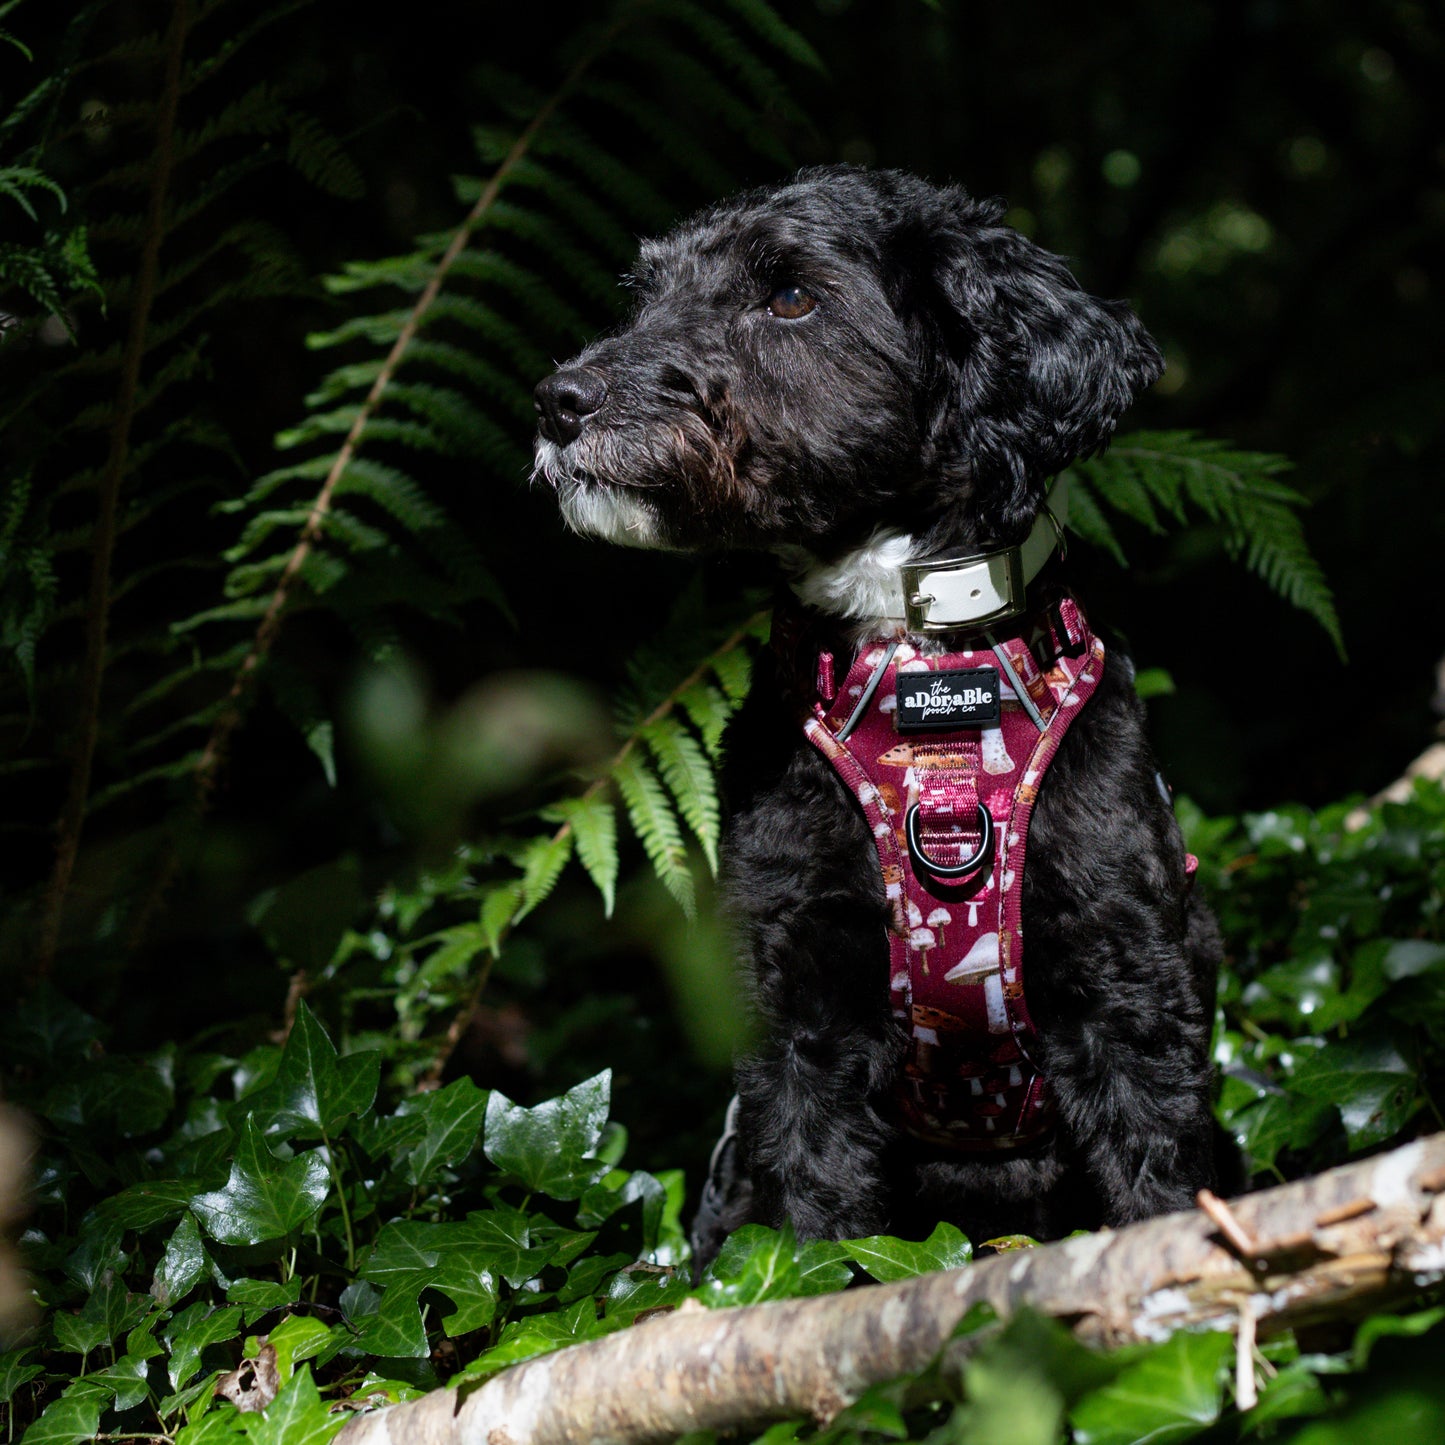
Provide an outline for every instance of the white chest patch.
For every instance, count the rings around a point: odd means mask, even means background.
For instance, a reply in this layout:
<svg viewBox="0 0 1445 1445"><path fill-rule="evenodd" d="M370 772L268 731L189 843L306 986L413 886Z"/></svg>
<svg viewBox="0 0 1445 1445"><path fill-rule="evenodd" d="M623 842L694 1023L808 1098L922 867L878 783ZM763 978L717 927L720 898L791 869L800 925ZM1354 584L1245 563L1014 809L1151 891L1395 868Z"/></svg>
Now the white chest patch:
<svg viewBox="0 0 1445 1445"><path fill-rule="evenodd" d="M794 546L777 547L776 553L791 575L790 586L801 602L824 614L869 624L903 618L905 605L899 568L909 559L913 544L912 536L880 528L860 547L832 562L823 562L803 548Z"/></svg>

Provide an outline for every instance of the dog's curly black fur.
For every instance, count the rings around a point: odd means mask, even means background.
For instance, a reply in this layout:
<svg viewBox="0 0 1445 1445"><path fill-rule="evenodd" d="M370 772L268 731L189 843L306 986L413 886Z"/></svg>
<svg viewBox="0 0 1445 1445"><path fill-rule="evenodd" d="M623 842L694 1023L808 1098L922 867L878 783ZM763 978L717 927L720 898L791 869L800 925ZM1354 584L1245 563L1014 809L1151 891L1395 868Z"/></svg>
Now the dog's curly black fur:
<svg viewBox="0 0 1445 1445"><path fill-rule="evenodd" d="M1003 205L902 174L822 168L716 206L641 249L633 317L539 386L538 473L556 486L564 513L577 529L644 546L776 548L798 575L801 594L844 631L867 622L866 579L886 561L890 539L914 560L1021 542L1043 503L1047 482L1073 459L1102 449L1131 400L1160 374L1160 354L1128 306L1085 294L1060 260L1001 223ZM904 1042L889 1009L885 905L874 844L858 805L786 713L769 657L727 739L726 889L766 1026L766 1043L739 1068L738 1136L724 1152L731 1188L695 1239L704 1259L743 1220L792 1221L802 1237L917 1232L951 1218L978 1240L1009 1231L1049 1237L1071 1227L1121 1223L1187 1205L1212 1176L1209 1039L1219 942L1209 913L1188 891L1180 834L1154 768L1128 663L1113 651L1098 689L1064 740L1034 810L1023 896L1027 991L1061 1125L1042 1148L984 1157L950 1154L914 1141L889 1123L887 1101Z"/></svg>

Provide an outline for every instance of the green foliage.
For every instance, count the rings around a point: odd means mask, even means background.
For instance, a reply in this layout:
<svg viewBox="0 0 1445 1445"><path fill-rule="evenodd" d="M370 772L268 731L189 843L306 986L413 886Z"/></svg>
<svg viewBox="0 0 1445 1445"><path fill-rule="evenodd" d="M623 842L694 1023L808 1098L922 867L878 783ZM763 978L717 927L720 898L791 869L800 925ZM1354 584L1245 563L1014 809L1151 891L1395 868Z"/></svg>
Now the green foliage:
<svg viewBox="0 0 1445 1445"><path fill-rule="evenodd" d="M1137 433L1119 437L1103 456L1074 463L1068 473L1074 483L1068 524L1083 540L1108 550L1122 566L1126 555L1100 503L1157 535L1167 530L1161 514L1183 527L1191 506L1223 529L1228 548L1275 591L1317 620L1343 655L1343 642L1331 592L1305 542L1297 511L1305 502L1300 493L1277 480L1291 465L1283 456L1235 450L1220 441L1183 432Z"/></svg>
<svg viewBox="0 0 1445 1445"><path fill-rule="evenodd" d="M1219 1113L1260 1171L1277 1175L1313 1172L1358 1151L1399 1140L1411 1126L1441 1124L1436 1102L1445 1073L1445 1014L1445 802L1438 788L1421 785L1408 802L1356 813L1348 803L1317 812L1287 807L1234 820L1205 820L1187 806L1181 812L1190 844L1205 860L1203 877L1220 915L1232 956L1221 988L1216 1057L1227 1067Z"/></svg>

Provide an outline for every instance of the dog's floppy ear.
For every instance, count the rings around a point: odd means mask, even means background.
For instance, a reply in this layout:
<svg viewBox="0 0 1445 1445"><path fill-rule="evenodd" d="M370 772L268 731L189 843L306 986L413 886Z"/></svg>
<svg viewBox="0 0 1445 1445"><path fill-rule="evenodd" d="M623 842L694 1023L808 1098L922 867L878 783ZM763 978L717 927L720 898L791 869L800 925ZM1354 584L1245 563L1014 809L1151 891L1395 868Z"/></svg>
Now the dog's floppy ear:
<svg viewBox="0 0 1445 1445"><path fill-rule="evenodd" d="M1075 459L1102 450L1133 398L1158 378L1164 368L1160 352L1126 302L1098 300L1081 289L1063 261L1000 222L1004 207L997 201L976 202L954 191L947 219L934 233L933 280L943 350L948 360L931 433L939 472L972 482L970 501L979 519L981 540L1018 541L1041 506L1047 481Z"/></svg>

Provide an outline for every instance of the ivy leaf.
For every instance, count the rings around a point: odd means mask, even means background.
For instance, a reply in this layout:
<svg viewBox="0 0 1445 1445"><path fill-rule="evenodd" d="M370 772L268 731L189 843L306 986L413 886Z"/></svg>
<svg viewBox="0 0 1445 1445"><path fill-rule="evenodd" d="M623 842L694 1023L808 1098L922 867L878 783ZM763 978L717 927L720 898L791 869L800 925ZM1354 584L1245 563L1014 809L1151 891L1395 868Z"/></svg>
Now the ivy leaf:
<svg viewBox="0 0 1445 1445"><path fill-rule="evenodd" d="M528 1189L561 1200L576 1199L606 1172L607 1165L591 1157L600 1139L610 1104L611 1070L605 1070L559 1097L530 1109L519 1106L495 1090L487 1101L483 1150L495 1165L517 1177Z"/></svg>
<svg viewBox="0 0 1445 1445"><path fill-rule="evenodd" d="M971 1244L955 1226L942 1221L925 1241L915 1243L888 1236L876 1236L842 1242L841 1248L875 1280L885 1283L934 1271L961 1267L971 1261L972 1253Z"/></svg>
<svg viewBox="0 0 1445 1445"><path fill-rule="evenodd" d="M240 1333L242 1312L236 1305L213 1310L203 1303L197 1303L179 1314L166 1331L165 1337L172 1347L167 1369L173 1389L180 1389L200 1366L203 1351L211 1346L234 1338Z"/></svg>
<svg viewBox="0 0 1445 1445"><path fill-rule="evenodd" d="M274 1080L267 1090L250 1101L254 1110L264 1115L268 1108L275 1112L267 1122L267 1132L304 1137L332 1137L347 1117L364 1114L374 1102L379 1081L380 1053L372 1051L339 1057L336 1048L308 1005L301 1001L283 1050Z"/></svg>
<svg viewBox="0 0 1445 1445"><path fill-rule="evenodd" d="M53 1318L53 1328L57 1344L62 1348L84 1355L111 1342L137 1324L154 1306L148 1295L130 1293L118 1272L106 1271L97 1282L78 1314L58 1313Z"/></svg>
<svg viewBox="0 0 1445 1445"><path fill-rule="evenodd" d="M1333 1114L1330 1104L1322 1100L1306 1099L1295 1093L1269 1094L1255 1104L1240 1110L1228 1119L1229 1126L1256 1170L1275 1169L1277 1156L1283 1148L1298 1149L1313 1143L1330 1125Z"/></svg>
<svg viewBox="0 0 1445 1445"><path fill-rule="evenodd" d="M267 1341L275 1351L278 1376L284 1382L289 1380L297 1364L304 1360L320 1357L328 1361L342 1346L352 1343L352 1337L344 1325L330 1326L313 1317L301 1315L288 1315L267 1334Z"/></svg>
<svg viewBox="0 0 1445 1445"><path fill-rule="evenodd" d="M17 1348L0 1354L0 1404L9 1403L17 1389L44 1372L41 1365L27 1362L26 1356L34 1352L29 1348Z"/></svg>
<svg viewBox="0 0 1445 1445"><path fill-rule="evenodd" d="M222 1189L195 1195L190 1204L213 1239L228 1245L251 1245L290 1234L308 1222L325 1202L329 1187L327 1166L320 1150L310 1150L284 1162L271 1153L254 1115L248 1114L241 1131L228 1182Z"/></svg>
<svg viewBox="0 0 1445 1445"><path fill-rule="evenodd" d="M597 1319L595 1302L590 1295L579 1300L567 1310L528 1317L509 1323L504 1329L497 1345L474 1361L462 1372L463 1379L485 1378L510 1365L607 1332Z"/></svg>
<svg viewBox="0 0 1445 1445"><path fill-rule="evenodd" d="M98 1204L90 1213L82 1227L82 1233L92 1224L124 1231L141 1231L184 1213L195 1190L196 1180L177 1179L147 1181L132 1185Z"/></svg>
<svg viewBox="0 0 1445 1445"><path fill-rule="evenodd" d="M425 1358L430 1352L419 1303L420 1292L431 1284L432 1270L414 1270L394 1275L379 1296L354 1294L351 1289L343 1293L343 1307L364 1306L348 1315L360 1330L354 1344L366 1353L387 1358Z"/></svg>
<svg viewBox="0 0 1445 1445"><path fill-rule="evenodd" d="M126 1353L113 1364L101 1370L92 1372L83 1378L105 1385L113 1393L115 1410L122 1411L129 1410L146 1399L149 1392L147 1358Z"/></svg>
<svg viewBox="0 0 1445 1445"><path fill-rule="evenodd" d="M1224 1332L1193 1333L1181 1331L1122 1370L1114 1381L1085 1396L1070 1413L1076 1445L1167 1445L1196 1436L1219 1417L1222 1390L1222 1375L1233 1352L1233 1340Z"/></svg>
<svg viewBox="0 0 1445 1445"><path fill-rule="evenodd" d="M316 1389L309 1366L301 1369L283 1386L269 1406L262 1412L240 1417L248 1437L256 1445L321 1445L335 1436L345 1425L348 1417L343 1414L333 1414Z"/></svg>
<svg viewBox="0 0 1445 1445"><path fill-rule="evenodd" d="M210 1269L210 1260L203 1245L196 1218L188 1211L183 1217L168 1242L152 1281L150 1293L162 1309L170 1309L204 1278Z"/></svg>
<svg viewBox="0 0 1445 1445"><path fill-rule="evenodd" d="M286 1282L251 1279L240 1279L232 1282L226 1290L227 1301L244 1306L244 1325L248 1328L260 1317L273 1310L290 1306L299 1301L303 1281L299 1275Z"/></svg>
<svg viewBox="0 0 1445 1445"><path fill-rule="evenodd" d="M97 1439L101 1410L111 1397L104 1386L83 1378L72 1383L57 1400L53 1401L26 1431L20 1445L77 1445Z"/></svg>
<svg viewBox="0 0 1445 1445"><path fill-rule="evenodd" d="M457 1163L475 1150L478 1131L489 1111L488 1094L464 1076L442 1088L408 1101L408 1112L421 1115L426 1125L423 1137L407 1154L406 1175L409 1183L422 1186L440 1168Z"/></svg>
<svg viewBox="0 0 1445 1445"><path fill-rule="evenodd" d="M1362 1033L1343 1040L1332 1041L1297 1066L1292 1081L1294 1089L1308 1097L1336 1104L1352 1150L1357 1150L1383 1142L1400 1130L1420 1104L1415 1073L1388 1036Z"/></svg>
<svg viewBox="0 0 1445 1445"><path fill-rule="evenodd" d="M847 1287L853 1282L854 1274L848 1263L847 1252L841 1244L824 1240L811 1240L800 1246L797 1252L799 1279L797 1294L801 1297L833 1292Z"/></svg>
<svg viewBox="0 0 1445 1445"><path fill-rule="evenodd" d="M492 1210L473 1212L457 1225L451 1227L449 1238L455 1241L453 1247L463 1251L468 1259L500 1276L515 1289L519 1289L542 1271L558 1252L558 1242L530 1243L530 1217L525 1212L500 1205Z"/></svg>
<svg viewBox="0 0 1445 1445"><path fill-rule="evenodd" d="M705 1304L713 1308L754 1303L795 1294L801 1281L801 1270L797 1260L797 1242L790 1222L785 1222L781 1231L755 1224L745 1225L730 1236L709 1269L699 1292Z"/></svg>

